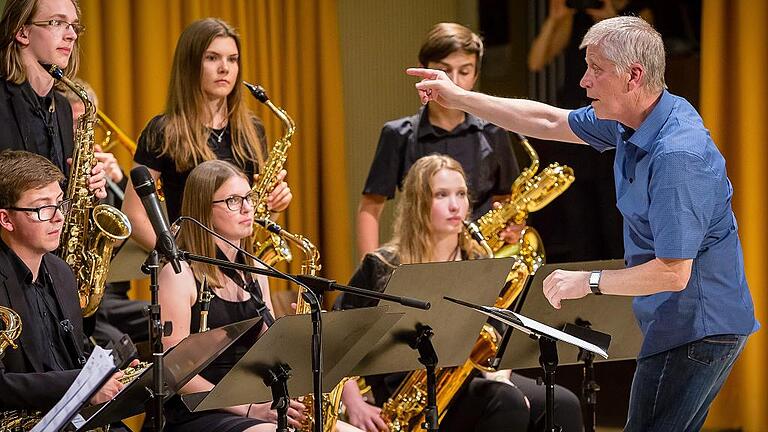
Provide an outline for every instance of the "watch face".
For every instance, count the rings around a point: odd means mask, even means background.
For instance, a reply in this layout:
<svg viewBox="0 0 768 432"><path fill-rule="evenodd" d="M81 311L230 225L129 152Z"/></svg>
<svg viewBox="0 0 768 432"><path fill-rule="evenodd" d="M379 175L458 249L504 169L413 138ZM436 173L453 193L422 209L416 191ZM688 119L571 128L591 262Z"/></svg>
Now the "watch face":
<svg viewBox="0 0 768 432"><path fill-rule="evenodd" d="M600 280L601 273L599 272L592 272L590 275L589 284L592 285L598 285Z"/></svg>

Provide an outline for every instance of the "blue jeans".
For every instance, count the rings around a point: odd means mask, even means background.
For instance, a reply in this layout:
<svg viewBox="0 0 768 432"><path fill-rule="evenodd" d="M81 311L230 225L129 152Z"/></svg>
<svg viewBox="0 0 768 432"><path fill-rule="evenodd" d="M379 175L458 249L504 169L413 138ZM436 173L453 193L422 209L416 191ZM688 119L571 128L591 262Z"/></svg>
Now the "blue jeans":
<svg viewBox="0 0 768 432"><path fill-rule="evenodd" d="M726 379L736 359L744 347L747 337L742 335L719 335L707 337L655 355L638 360L631 391L629 413L625 431L672 431L676 432L700 430L705 420L711 403Z"/></svg>

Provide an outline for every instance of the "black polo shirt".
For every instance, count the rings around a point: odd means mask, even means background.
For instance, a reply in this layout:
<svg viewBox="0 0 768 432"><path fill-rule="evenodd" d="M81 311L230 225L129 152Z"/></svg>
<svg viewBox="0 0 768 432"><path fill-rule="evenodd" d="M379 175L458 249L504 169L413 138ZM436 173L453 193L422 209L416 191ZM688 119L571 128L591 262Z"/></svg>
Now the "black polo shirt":
<svg viewBox="0 0 768 432"><path fill-rule="evenodd" d="M415 115L387 122L382 129L377 149L362 194L372 194L384 196L390 199L394 197L396 189L400 189L404 178L410 168L419 158L432 154L441 154L449 156L457 160L466 172L474 219L491 209L493 196L509 194L512 184L520 172L507 131L481 119L466 113L465 121L451 131L446 131L429 123L427 106L423 106Z"/></svg>

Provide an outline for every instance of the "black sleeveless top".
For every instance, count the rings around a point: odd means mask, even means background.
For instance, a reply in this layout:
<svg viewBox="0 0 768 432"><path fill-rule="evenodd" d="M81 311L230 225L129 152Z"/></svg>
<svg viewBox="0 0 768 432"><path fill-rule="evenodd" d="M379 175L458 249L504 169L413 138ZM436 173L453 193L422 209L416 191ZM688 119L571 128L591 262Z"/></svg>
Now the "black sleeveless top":
<svg viewBox="0 0 768 432"><path fill-rule="evenodd" d="M221 298L212 290L213 296L209 304L208 321L208 327L212 329L259 316L263 318L268 327L274 322L274 317L264 302L258 281L246 272L244 279L237 271L226 269L220 269L224 275L250 294L250 298L245 301L229 301ZM218 383L255 342L262 327L255 326L232 345L199 374L214 385ZM201 306L199 296L199 282L198 284L198 297L192 308L192 313L190 323L190 333L198 333L200 326L200 314ZM217 249L217 259L228 260L222 251ZM242 254L238 254L236 262L245 264Z"/></svg>
<svg viewBox="0 0 768 432"><path fill-rule="evenodd" d="M228 301L217 296L213 290L208 313L208 325L211 329L260 316L269 327L274 321L274 317L262 298L261 290L257 280L246 274L244 279L234 270L222 269L222 273L250 294L249 299L244 301ZM220 430L238 431L265 422L218 411L209 411L191 414L177 395L168 401L166 408L170 432L182 431L186 432ZM255 342L259 335L262 326L257 324L235 342L199 374L214 385L220 382L229 370L239 361ZM200 317L199 282L198 284L198 296L191 310L190 333L199 333ZM217 249L217 259L228 260L222 251ZM242 254L238 254L236 261L240 263L246 263Z"/></svg>

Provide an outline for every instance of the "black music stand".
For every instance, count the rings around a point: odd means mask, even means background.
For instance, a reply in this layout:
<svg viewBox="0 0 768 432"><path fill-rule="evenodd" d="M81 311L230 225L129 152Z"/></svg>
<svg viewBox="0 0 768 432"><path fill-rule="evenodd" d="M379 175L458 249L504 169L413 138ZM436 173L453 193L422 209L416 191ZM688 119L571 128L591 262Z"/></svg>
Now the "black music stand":
<svg viewBox="0 0 768 432"><path fill-rule="evenodd" d="M643 339L632 309L633 297L605 295L598 296L590 295L580 299L561 301L561 309L554 309L543 294L543 280L556 269L576 271L607 270L621 269L625 268L623 260L594 261L552 264L548 264L541 267L526 290L515 305L515 311L555 328L562 329L567 323L588 326L612 336L610 360L596 357L571 345L564 345L559 348L561 365L583 364L585 378L582 383L582 398L586 406L585 421L585 432L594 431L596 416L597 394L600 388L595 378L593 363L635 359L640 349ZM506 354L500 362L499 369L525 369L538 367L538 348L529 342L527 335L513 331L505 336L512 347L505 350Z"/></svg>
<svg viewBox="0 0 768 432"><path fill-rule="evenodd" d="M390 306L390 312L402 312L406 315L378 342L351 374L362 376L407 371L426 368L428 381L428 400L425 415L429 430L437 430L438 417L435 388L435 367L452 367L465 363L485 321L483 317L467 309L458 309L441 299L444 295L468 298L477 303L492 303L498 296L515 259L509 258L491 259L402 265L395 269L387 284L385 292L392 295L416 296L431 303L432 307L427 311L418 311L398 305Z"/></svg>
<svg viewBox="0 0 768 432"><path fill-rule="evenodd" d="M544 371L544 383L546 387L545 430L549 432L560 432L560 428L554 424L554 377L558 363L557 341L559 341L574 345L608 359L607 346L599 346L595 344L605 342L607 335L590 330L582 329L580 336L590 338L586 339L575 336L571 333L553 328L512 311L474 304L459 299L444 297L450 301L486 315L505 324L509 325L532 338L537 339L540 352L539 362Z"/></svg>
<svg viewBox="0 0 768 432"><path fill-rule="evenodd" d="M233 343L250 329L261 324L262 318L253 318L204 332L192 334L164 354L164 373L166 389L166 401L190 380L207 366ZM89 417L77 426L79 430L89 430L97 427L116 422L143 412L146 403L150 400L153 376L150 366L121 391L117 396L107 403L84 410L81 415Z"/></svg>
<svg viewBox="0 0 768 432"><path fill-rule="evenodd" d="M272 400L278 407L278 431L286 420L288 395L299 396L313 393L313 382L310 343L312 336L311 316L304 314L280 317L274 323L211 391L181 396L190 411L195 412L251 403L260 403ZM323 356L322 360L323 380L323 392L329 392L341 381L369 350L371 345L403 316L399 313L387 313L387 307L381 307L323 313ZM287 402L283 406L279 403L282 398Z"/></svg>

